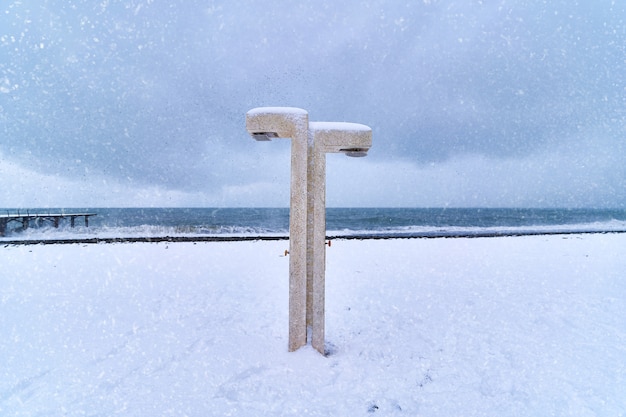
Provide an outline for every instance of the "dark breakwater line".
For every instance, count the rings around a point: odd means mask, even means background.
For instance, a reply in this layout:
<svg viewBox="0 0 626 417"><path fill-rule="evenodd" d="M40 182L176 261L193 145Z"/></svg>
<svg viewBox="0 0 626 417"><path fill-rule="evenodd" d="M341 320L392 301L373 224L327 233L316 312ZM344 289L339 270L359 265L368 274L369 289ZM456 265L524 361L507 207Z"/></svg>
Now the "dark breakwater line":
<svg viewBox="0 0 626 417"><path fill-rule="evenodd" d="M467 238L487 238L556 235L601 234L613 234L626 233L626 230L565 230L561 231L513 231L437 232L385 233L344 235L327 236L326 240L380 240L403 239ZM145 243L174 242L229 242L252 241L280 241L289 240L289 236L155 236L151 237L76 238L62 239L1 240L0 244L5 246L18 245L81 244Z"/></svg>
<svg viewBox="0 0 626 417"><path fill-rule="evenodd" d="M41 239L0 241L0 244L9 245L34 245L41 244L45 245L52 244L101 244L124 243L148 243L171 242L225 242L248 241L266 241L289 240L288 236L187 236L156 236L154 237L133 237L95 238L80 238L58 239Z"/></svg>

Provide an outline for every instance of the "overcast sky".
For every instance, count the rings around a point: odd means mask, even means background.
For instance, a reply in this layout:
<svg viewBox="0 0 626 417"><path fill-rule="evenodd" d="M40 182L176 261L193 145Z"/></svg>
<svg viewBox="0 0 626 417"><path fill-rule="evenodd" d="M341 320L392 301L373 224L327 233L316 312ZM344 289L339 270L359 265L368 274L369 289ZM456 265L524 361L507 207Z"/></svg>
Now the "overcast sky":
<svg viewBox="0 0 626 417"><path fill-rule="evenodd" d="M353 1L320 0L263 2L248 0L25 0L0 3L0 207L205 206L289 206L289 140L256 143L245 132L245 112L258 106L293 106L308 110L310 121L345 121L365 124L373 128L373 146L367 158L327 157L328 206L509 207L626 207L626 2L606 0L475 0Z"/></svg>

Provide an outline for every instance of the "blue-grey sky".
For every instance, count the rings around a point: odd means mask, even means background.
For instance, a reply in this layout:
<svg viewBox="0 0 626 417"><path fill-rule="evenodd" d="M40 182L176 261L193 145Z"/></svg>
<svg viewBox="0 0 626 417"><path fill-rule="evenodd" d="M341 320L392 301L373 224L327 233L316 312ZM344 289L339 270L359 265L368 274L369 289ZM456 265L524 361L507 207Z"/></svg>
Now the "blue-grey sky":
<svg viewBox="0 0 626 417"><path fill-rule="evenodd" d="M342 1L320 0L263 2L246 0L26 0L2 2L0 15L0 207L87 206L287 206L289 202L289 140L255 143L245 132L245 111L258 106L293 106L307 109L311 121L346 121L366 124L373 128L373 146L367 159L328 155L328 206L588 207L626 207L626 2L606 0L489 0Z"/></svg>

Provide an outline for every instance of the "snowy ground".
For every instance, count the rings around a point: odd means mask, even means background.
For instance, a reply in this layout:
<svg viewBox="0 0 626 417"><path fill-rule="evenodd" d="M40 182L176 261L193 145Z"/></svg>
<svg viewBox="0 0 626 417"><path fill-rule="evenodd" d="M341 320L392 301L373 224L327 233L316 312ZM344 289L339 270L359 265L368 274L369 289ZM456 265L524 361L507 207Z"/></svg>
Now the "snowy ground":
<svg viewBox="0 0 626 417"><path fill-rule="evenodd" d="M0 416L115 416L306 415L337 416L382 415L433 416L626 416L626 233L470 239L427 239L372 241L335 241L327 251L327 342L332 354L325 358L308 346L294 353L287 353L287 258L281 256L288 242L169 243L9 246L0 249Z"/></svg>

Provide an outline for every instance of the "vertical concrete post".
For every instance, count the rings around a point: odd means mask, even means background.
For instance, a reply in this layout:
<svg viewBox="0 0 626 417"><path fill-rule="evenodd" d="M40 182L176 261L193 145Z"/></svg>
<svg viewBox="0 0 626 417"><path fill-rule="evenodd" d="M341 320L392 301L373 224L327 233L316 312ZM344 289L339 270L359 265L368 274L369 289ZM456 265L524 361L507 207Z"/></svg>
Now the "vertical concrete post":
<svg viewBox="0 0 626 417"><path fill-rule="evenodd" d="M326 251L325 247L326 223L325 217L326 211L325 194L326 174L326 156L321 141L315 138L316 132L314 128L310 127L309 135L312 139L313 144L309 158L309 173L308 177L309 183L309 240L307 244L310 267L308 271L307 296L309 323L311 327L311 344L320 354L325 354L325 269L326 265L325 258Z"/></svg>
<svg viewBox="0 0 626 417"><path fill-rule="evenodd" d="M307 244L309 263L307 290L308 315L312 333L311 339L312 347L325 356L325 313L326 227L326 153L333 153L342 152L349 156L365 156L371 145L371 129L365 125L349 123L310 122L309 127L309 141L312 145L309 150L309 170L308 174L309 188L309 240Z"/></svg>
<svg viewBox="0 0 626 417"><path fill-rule="evenodd" d="M290 209L289 288L289 351L294 351L306 344L307 338L306 312L307 258L306 246L307 240L307 174L308 152L308 113L303 109L284 107L264 107L250 110L246 115L246 128L255 140L270 140L274 138L291 138Z"/></svg>
<svg viewBox="0 0 626 417"><path fill-rule="evenodd" d="M289 291L289 350L294 351L306 344L307 339L306 312L306 250L307 218L307 185L306 181L307 161L307 130L299 130L292 140L291 151L291 181L290 214L290 268Z"/></svg>

